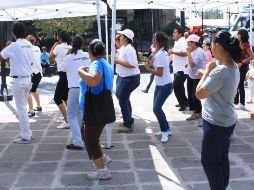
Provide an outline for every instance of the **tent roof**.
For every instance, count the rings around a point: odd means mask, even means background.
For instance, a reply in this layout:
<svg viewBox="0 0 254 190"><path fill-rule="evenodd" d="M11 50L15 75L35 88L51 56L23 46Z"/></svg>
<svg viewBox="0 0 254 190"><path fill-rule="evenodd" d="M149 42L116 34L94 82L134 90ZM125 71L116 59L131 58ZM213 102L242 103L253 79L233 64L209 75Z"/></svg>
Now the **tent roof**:
<svg viewBox="0 0 254 190"><path fill-rule="evenodd" d="M97 15L96 6L96 0L59 0L55 1L49 0L36 0L38 1L30 0L24 0L20 1L16 0L2 0L0 7L0 21L26 20L46 19L55 18L73 17L84 16L90 16ZM105 3L101 2L100 5L100 14L102 15L106 14L107 10Z"/></svg>
<svg viewBox="0 0 254 190"><path fill-rule="evenodd" d="M228 6L234 4L238 5L236 4L246 5L250 4L254 1L252 0L202 0L117 0L116 5L116 9L118 10L131 9L175 9L182 10L186 9L197 10L208 10L213 8L217 8L223 6ZM108 0L108 3L111 8L112 6L112 2L113 4L114 0Z"/></svg>

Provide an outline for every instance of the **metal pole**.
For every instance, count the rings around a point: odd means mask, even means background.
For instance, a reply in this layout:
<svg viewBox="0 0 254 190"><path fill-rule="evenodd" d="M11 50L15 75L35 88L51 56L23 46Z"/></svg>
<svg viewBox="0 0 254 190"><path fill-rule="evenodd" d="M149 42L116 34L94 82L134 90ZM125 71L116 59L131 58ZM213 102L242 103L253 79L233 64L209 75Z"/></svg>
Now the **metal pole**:
<svg viewBox="0 0 254 190"><path fill-rule="evenodd" d="M106 59L108 63L109 59L108 52L109 54L108 49L108 25L107 21L108 21L107 15L105 15L105 27L106 41Z"/></svg>
<svg viewBox="0 0 254 190"><path fill-rule="evenodd" d="M111 64L113 70L114 68L114 63L115 47L115 33L116 17L116 0L114 0L114 3L112 5L112 19L111 36ZM106 126L107 142L107 147L109 150L112 146L112 124L107 124Z"/></svg>
<svg viewBox="0 0 254 190"><path fill-rule="evenodd" d="M253 41L252 37L253 39L253 33L252 35L253 29L252 31L253 26L252 13L253 7L251 3L250 6L250 41L249 41L252 48Z"/></svg>
<svg viewBox="0 0 254 190"><path fill-rule="evenodd" d="M151 15L152 19L151 17L152 25L152 36L154 32L154 26L153 13L153 9L151 9Z"/></svg>
<svg viewBox="0 0 254 190"><path fill-rule="evenodd" d="M185 30L185 13L182 9L180 16L180 23L181 27Z"/></svg>
<svg viewBox="0 0 254 190"><path fill-rule="evenodd" d="M204 24L203 23L204 18L203 14L203 10L202 8L201 17L202 20L201 29L203 35Z"/></svg>
<svg viewBox="0 0 254 190"><path fill-rule="evenodd" d="M100 0L98 0L96 1L97 15L97 19L98 33L99 40L102 40L101 31L100 15Z"/></svg>

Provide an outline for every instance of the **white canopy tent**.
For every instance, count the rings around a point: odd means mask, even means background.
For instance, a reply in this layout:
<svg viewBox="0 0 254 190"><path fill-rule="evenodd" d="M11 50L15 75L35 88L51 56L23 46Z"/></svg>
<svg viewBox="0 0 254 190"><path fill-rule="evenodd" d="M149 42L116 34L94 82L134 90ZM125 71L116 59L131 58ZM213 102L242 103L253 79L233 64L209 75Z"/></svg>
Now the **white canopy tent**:
<svg viewBox="0 0 254 190"><path fill-rule="evenodd" d="M208 10L214 8L231 5L234 4L238 5L239 4L244 5L248 5L254 2L253 0L201 0L117 0L116 3L116 10L138 9L173 9L184 10L188 9L201 11L202 10ZM114 0L108 0L108 4L112 7Z"/></svg>
<svg viewBox="0 0 254 190"><path fill-rule="evenodd" d="M20 1L10 0L2 0L0 7L0 21L7 21L28 20L45 19L56 18L75 17L84 16L103 15L107 14L107 6L99 0L75 0L71 1L65 0L52 1L48 0L40 0L36 1L32 0L24 0ZM96 8L99 7L99 10Z"/></svg>

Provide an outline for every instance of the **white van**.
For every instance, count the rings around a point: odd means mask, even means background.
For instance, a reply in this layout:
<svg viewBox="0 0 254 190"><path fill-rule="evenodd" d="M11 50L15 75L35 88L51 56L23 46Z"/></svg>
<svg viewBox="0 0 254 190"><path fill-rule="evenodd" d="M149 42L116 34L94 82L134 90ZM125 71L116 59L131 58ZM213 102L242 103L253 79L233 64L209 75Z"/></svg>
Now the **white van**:
<svg viewBox="0 0 254 190"><path fill-rule="evenodd" d="M231 34L232 35L236 37L237 31L242 28L246 28L249 32L250 30L250 8L244 8L239 14L235 20L235 21L231 26L229 31ZM252 18L253 26L252 31L254 31L254 7L252 10ZM252 32L252 44L254 44L254 32Z"/></svg>

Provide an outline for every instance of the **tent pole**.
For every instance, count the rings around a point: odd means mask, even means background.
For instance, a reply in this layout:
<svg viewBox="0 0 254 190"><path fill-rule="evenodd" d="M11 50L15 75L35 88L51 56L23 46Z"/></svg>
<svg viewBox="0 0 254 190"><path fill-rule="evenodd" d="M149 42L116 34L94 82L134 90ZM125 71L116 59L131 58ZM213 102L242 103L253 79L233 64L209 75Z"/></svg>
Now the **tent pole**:
<svg viewBox="0 0 254 190"><path fill-rule="evenodd" d="M252 13L253 7L251 3L250 6L250 40L249 41L252 48L253 42L253 36L252 31L253 33L252 27L253 29L253 22L252 24L253 20L252 17Z"/></svg>
<svg viewBox="0 0 254 190"><path fill-rule="evenodd" d="M108 22L107 13L105 16L105 27L106 41L106 58L107 62L109 62L109 58L108 53L109 55L108 48L108 25L107 20Z"/></svg>
<svg viewBox="0 0 254 190"><path fill-rule="evenodd" d="M114 63L115 47L115 32L116 16L116 0L114 0L114 3L112 5L112 19L111 36L111 64L113 71L114 69ZM107 136L107 147L109 150L112 146L112 124L107 124L106 128L107 128L106 132Z"/></svg>
<svg viewBox="0 0 254 190"><path fill-rule="evenodd" d="M101 34L101 30L100 15L100 0L98 0L96 1L97 15L97 20L98 32L98 36L99 40L102 40Z"/></svg>

